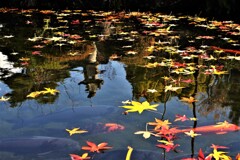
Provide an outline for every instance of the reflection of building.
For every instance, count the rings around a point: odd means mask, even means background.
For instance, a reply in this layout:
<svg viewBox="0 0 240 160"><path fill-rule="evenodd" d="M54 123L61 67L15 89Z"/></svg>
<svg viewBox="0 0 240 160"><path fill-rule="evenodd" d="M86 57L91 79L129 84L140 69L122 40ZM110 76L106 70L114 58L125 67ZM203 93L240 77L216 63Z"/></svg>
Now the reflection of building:
<svg viewBox="0 0 240 160"><path fill-rule="evenodd" d="M103 80L98 77L99 72L97 67L98 65L97 56L98 58L98 52L97 47L94 41L93 44L93 51L91 52L87 58L87 62L86 66L83 66L84 70L84 77L85 79L79 83L79 85L84 84L86 85L86 90L89 92L88 97L89 98L93 97L96 93L99 88L100 90L102 83L103 85Z"/></svg>

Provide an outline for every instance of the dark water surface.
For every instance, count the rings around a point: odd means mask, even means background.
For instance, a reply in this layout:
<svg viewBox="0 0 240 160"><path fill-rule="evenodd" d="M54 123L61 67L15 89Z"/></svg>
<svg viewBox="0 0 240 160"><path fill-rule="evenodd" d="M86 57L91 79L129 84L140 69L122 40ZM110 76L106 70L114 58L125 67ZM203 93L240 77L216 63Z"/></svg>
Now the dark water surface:
<svg viewBox="0 0 240 160"><path fill-rule="evenodd" d="M148 156L161 159L174 159L174 157L190 157L197 154L200 148L209 153L211 144L229 146L228 155L235 157L239 151L240 135L238 131L221 134L206 132L199 136L192 138L184 134L178 134L173 143L181 145L175 149L179 152L167 152L155 146L161 138L152 137L145 139L140 135L135 135L134 132L145 130L146 123L155 121L155 118L172 122L171 127L188 128L212 125L225 121L239 126L240 104L240 56L240 25L232 21L218 21L198 17L166 15L159 13L117 13L89 11L85 12L79 10L69 11L13 10L1 9L0 18L0 120L1 127L0 138L0 159L24 160L37 159L70 159L69 154L74 153L81 155L85 152L80 147L86 145L86 140L98 144L104 142L113 147L111 151L92 157L96 159L112 160L114 156L126 158L127 146L134 147L133 158L137 160L144 159ZM120 108L126 100L140 102L147 101L151 104L159 104L156 111L144 111L140 114L130 112L126 115L126 109ZM109 131L105 126L106 123L116 123L124 126L124 130ZM69 135L65 129L77 128L86 129L88 133ZM189 118L194 118L198 121L175 121L177 115L185 115ZM184 97L193 97L198 101L187 103L180 100ZM184 87L175 91L166 89L171 85L175 87ZM55 89L59 92L47 93L45 88ZM34 97L28 95L42 91Z"/></svg>

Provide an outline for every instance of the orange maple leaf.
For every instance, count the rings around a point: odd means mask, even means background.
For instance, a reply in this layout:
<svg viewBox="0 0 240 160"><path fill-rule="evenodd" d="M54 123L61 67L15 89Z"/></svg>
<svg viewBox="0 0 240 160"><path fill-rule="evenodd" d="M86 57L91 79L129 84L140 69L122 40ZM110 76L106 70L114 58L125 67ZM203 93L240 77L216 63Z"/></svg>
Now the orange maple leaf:
<svg viewBox="0 0 240 160"><path fill-rule="evenodd" d="M195 99L195 98L191 96L192 97L186 98L188 97L182 97L180 101L187 102L188 103L192 103L198 101L196 100Z"/></svg>
<svg viewBox="0 0 240 160"><path fill-rule="evenodd" d="M167 120L165 120L163 121L159 119L155 118L155 121L157 122L148 122L148 125L154 125L155 127L155 129L153 130L155 130L159 129L163 127L167 129L169 129L169 124L172 124Z"/></svg>
<svg viewBox="0 0 240 160"><path fill-rule="evenodd" d="M87 150L91 152L98 152L99 153L103 151L103 150L107 150L113 148L108 146L107 147L108 143L104 142L97 145L95 143L88 141L85 142L89 145L88 146L84 146L83 145L82 150Z"/></svg>

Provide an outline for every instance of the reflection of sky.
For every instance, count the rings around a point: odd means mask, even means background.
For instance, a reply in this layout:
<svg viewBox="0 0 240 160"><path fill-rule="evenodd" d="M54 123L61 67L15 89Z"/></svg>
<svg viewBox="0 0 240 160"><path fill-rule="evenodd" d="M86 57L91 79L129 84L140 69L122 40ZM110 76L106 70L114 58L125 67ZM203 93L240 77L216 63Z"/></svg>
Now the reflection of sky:
<svg viewBox="0 0 240 160"><path fill-rule="evenodd" d="M66 78L62 84L58 88L61 94L58 100L60 104L68 104L64 106L68 106L87 105L93 104L94 105L121 105L121 101L124 101L132 98L132 88L130 84L126 79L126 72L122 63L112 61L107 64L97 66L99 71L105 71L104 73L98 74L98 78L104 81L100 88L97 91L95 96L91 98L87 98L88 93L85 85L78 85L78 83L84 80L83 68L79 67L74 69L70 72L71 76L70 78Z"/></svg>
<svg viewBox="0 0 240 160"><path fill-rule="evenodd" d="M15 67L13 65L14 63L13 62L9 62L8 59L8 57L1 52L0 53L0 68L6 70L10 71L8 72L17 73L21 73L22 69L23 68ZM0 78L3 74L0 69ZM6 75L8 76L4 76L7 77L12 76L10 75Z"/></svg>
<svg viewBox="0 0 240 160"><path fill-rule="evenodd" d="M0 96L1 96L7 93L11 92L10 88L5 84L4 83L0 81Z"/></svg>

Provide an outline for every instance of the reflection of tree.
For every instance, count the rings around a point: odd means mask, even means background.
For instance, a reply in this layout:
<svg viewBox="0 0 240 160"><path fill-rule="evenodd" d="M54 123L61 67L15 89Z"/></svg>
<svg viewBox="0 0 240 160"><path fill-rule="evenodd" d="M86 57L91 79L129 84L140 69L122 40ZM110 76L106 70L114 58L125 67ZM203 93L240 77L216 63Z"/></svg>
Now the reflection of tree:
<svg viewBox="0 0 240 160"><path fill-rule="evenodd" d="M61 81L65 78L69 76L69 73L67 72L62 71L58 71L59 75L53 74L57 70L49 70L43 69L37 68L39 69L31 70L32 71L25 73L27 74L16 74L6 79L4 79L4 83L8 85L12 90L12 92L8 94L11 98L9 101L11 105L11 107L15 107L19 105L22 102L26 100L27 95L31 92L42 90L44 90L44 87L55 88L56 88L57 84L57 82ZM58 96L54 96L50 95L52 96L46 96L42 97L42 96L36 98L37 102L45 104L46 103L53 103L57 97Z"/></svg>
<svg viewBox="0 0 240 160"><path fill-rule="evenodd" d="M207 87L204 94L202 96L201 107L200 105L199 111L201 114L205 116L209 114L214 112L214 118L219 119L221 115L225 115L226 117L229 107L231 107L231 111L229 117L232 121L233 123L238 124L239 122L239 107L238 107L240 103L238 96L240 92L240 88L236 84L238 83L237 76L240 74L235 71L231 71L233 72L229 75L219 76L211 76L201 75L200 78L201 76L210 77L207 79L211 80L207 83L207 81L206 80ZM200 92L204 92L202 87Z"/></svg>

